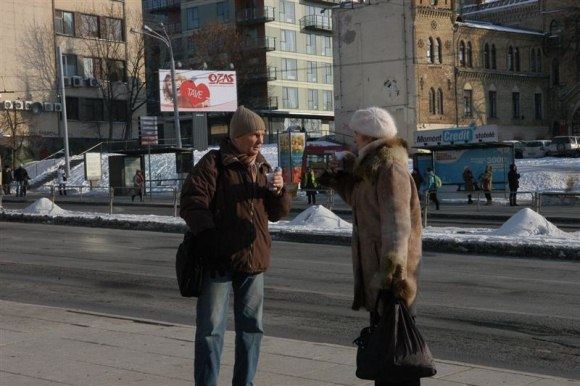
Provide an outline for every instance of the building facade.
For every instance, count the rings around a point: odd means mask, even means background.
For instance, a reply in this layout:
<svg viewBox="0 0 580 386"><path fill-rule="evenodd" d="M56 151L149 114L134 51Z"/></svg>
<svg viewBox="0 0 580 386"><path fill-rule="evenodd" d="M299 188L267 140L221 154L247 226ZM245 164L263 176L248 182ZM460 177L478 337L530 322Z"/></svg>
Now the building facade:
<svg viewBox="0 0 580 386"><path fill-rule="evenodd" d="M137 48L139 39L129 33L130 27L138 28L142 23L141 2L137 0L97 0L82 2L67 0L42 1L38 0L24 2L13 0L3 1L4 21L0 27L0 45L3 53L0 57L0 87L2 143L4 150L16 146L22 151L21 158L41 158L62 147L63 127L61 111L65 101L68 118L68 133L72 151L81 151L100 141L129 139L137 136L137 124L131 124L146 108L127 114L136 105L129 102L128 97L144 79L144 67L131 74L131 65L139 54ZM62 50L66 101L62 100L58 87L57 46Z"/></svg>
<svg viewBox="0 0 580 386"><path fill-rule="evenodd" d="M238 78L238 102L256 110L265 119L269 140L275 140L276 134L291 126L302 127L314 136L328 133L332 126L334 113L333 98L332 22L329 7L338 4L338 0L315 0L299 2L290 0L226 1L204 0L176 1L144 0L145 12L158 22L164 20L173 39L177 58L182 62L183 68L200 69L203 60L190 61L196 48L190 37L197 31L202 30L212 23L228 23L234 25L247 59L237 64ZM208 129L214 141L227 132L228 114L209 114L208 119ZM215 70L226 70L231 68L215 68Z"/></svg>
<svg viewBox="0 0 580 386"><path fill-rule="evenodd" d="M548 2L508 0L462 4L451 0L415 0L411 2L380 1L363 5L352 10L335 11L335 46L339 45L340 52L335 53L335 69L336 126L339 131L355 109L370 105L377 105L389 109L395 116L404 137L411 141L413 131L471 125L498 125L500 140L549 138L553 135L572 133L574 124L560 125L561 116L574 117L573 106L577 102L567 102L567 107L558 102L558 95L573 99L578 85L577 75L567 74L570 80L565 91L558 91L553 77L563 79L564 73L553 75L551 63L554 59L548 52L549 32L544 31L540 25L524 22L501 26L491 17L484 19L476 8L501 9L507 23L512 13L519 14L519 5L530 12L530 20L542 19ZM398 64L407 69L406 73L400 70L397 75L398 94L407 96L402 106L383 85L394 83L391 79ZM566 68L577 68L577 54L564 56L557 54L557 60L566 62ZM364 95L359 85L364 78L363 69L367 79ZM362 44L364 37L379 42L374 45ZM365 31L363 26L377 22L376 26ZM344 98L351 93L362 94L357 98ZM471 19L472 14L479 14L478 18ZM353 78L361 78L359 82L353 82ZM404 41L413 43L401 45ZM369 79L379 79L372 83Z"/></svg>

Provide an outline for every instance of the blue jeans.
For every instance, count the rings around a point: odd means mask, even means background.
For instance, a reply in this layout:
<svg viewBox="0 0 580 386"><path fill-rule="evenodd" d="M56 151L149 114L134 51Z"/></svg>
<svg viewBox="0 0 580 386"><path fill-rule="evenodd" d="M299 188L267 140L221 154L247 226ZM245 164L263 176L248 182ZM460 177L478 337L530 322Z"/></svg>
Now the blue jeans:
<svg viewBox="0 0 580 386"><path fill-rule="evenodd" d="M261 341L263 334L262 320L263 308L263 274L251 275L235 272L227 272L225 276L212 278L208 275L204 276L202 293L197 302L194 372L195 384L199 386L217 386L219 374L221 356L227 322L227 313L229 305L229 295L232 288L234 295L234 310L236 338L235 343L235 363L232 384L236 386L252 386L258 363Z"/></svg>

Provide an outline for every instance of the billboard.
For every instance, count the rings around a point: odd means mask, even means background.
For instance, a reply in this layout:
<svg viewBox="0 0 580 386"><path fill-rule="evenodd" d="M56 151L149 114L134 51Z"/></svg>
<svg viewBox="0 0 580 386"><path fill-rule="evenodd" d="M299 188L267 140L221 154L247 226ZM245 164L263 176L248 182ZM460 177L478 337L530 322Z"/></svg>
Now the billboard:
<svg viewBox="0 0 580 386"><path fill-rule="evenodd" d="M235 71L214 71L180 70L176 70L177 104L181 112L232 112L237 110L237 77ZM170 70L159 70L160 108L160 112L172 112L174 99L172 88L172 80Z"/></svg>
<svg viewBox="0 0 580 386"><path fill-rule="evenodd" d="M295 192L297 186L300 182L302 173L302 159L306 143L306 134L299 132L287 132L279 134L279 165L282 169L283 178L285 182L292 186L290 190Z"/></svg>
<svg viewBox="0 0 580 386"><path fill-rule="evenodd" d="M498 130L496 125L485 125L483 126L471 126L459 128L455 128L432 130L419 130L414 133L414 143L418 146L428 146L445 145L490 142L498 142Z"/></svg>
<svg viewBox="0 0 580 386"><path fill-rule="evenodd" d="M139 116L140 122L139 130L140 142L142 146L151 145L158 145L158 122L156 116Z"/></svg>
<svg viewBox="0 0 580 386"><path fill-rule="evenodd" d="M102 174L101 153L95 152L89 152L84 154L84 166L85 180L92 181L100 181Z"/></svg>

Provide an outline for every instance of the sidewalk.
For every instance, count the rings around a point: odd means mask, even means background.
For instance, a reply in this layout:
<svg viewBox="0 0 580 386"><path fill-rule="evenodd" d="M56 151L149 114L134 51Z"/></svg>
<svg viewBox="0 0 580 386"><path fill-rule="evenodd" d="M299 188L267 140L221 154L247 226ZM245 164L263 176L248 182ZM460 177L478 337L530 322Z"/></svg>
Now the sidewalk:
<svg viewBox="0 0 580 386"><path fill-rule="evenodd" d="M192 385L193 343L193 328L188 326L66 309L0 301L0 385L125 385ZM259 371L255 381L256 386L292 385L372 385L372 382L360 380L355 377L355 348L270 337L264 337ZM434 386L471 385L559 385L580 386L580 382L545 376L446 361L437 361L438 374L435 379L424 380L421 384ZM229 331L226 335L220 385L229 385L233 366L233 333Z"/></svg>

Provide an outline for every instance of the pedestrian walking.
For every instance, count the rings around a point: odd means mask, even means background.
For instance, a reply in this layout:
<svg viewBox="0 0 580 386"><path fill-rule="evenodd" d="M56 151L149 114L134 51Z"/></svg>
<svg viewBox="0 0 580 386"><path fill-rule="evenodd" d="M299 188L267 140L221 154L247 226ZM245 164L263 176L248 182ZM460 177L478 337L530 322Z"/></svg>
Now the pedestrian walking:
<svg viewBox="0 0 580 386"><path fill-rule="evenodd" d="M67 179L63 164L62 166L61 164L57 170L57 179L58 185L59 195L67 195L66 188L66 181Z"/></svg>
<svg viewBox="0 0 580 386"><path fill-rule="evenodd" d="M308 204L316 205L317 184L315 175L311 167L308 167L305 176L305 184L304 186L306 190L308 200Z"/></svg>
<svg viewBox="0 0 580 386"><path fill-rule="evenodd" d="M520 175L517 171L517 168L515 164L511 164L510 169L508 173L508 182L510 193L509 198L510 206L518 206L516 201L517 199L517 191L519 188L519 183Z"/></svg>
<svg viewBox="0 0 580 386"><path fill-rule="evenodd" d="M473 174L468 165L464 169L463 173L463 177L465 189L466 192L468 192L467 196L468 200L468 204L473 204L472 195L472 193L475 189L474 178Z"/></svg>
<svg viewBox="0 0 580 386"><path fill-rule="evenodd" d="M268 221L276 222L289 213L291 198L285 188L281 172L275 173L269 184L266 174L273 170L261 153L265 129L264 121L255 113L241 105L231 119L229 137L223 140L218 151L210 151L196 165L186 179L181 195L180 214L198 241L196 248L205 265L201 294L197 300L194 371L195 385L217 386L230 294L233 288L235 327L235 360L232 385L252 385L257 368L263 331L262 322L264 287L264 273L270 265L271 239L268 229Z"/></svg>
<svg viewBox="0 0 580 386"><path fill-rule="evenodd" d="M13 181L13 177L12 172L9 166L6 166L2 172L2 185L3 191L5 195L11 195L11 185Z"/></svg>
<svg viewBox="0 0 580 386"><path fill-rule="evenodd" d="M416 187L416 189L418 193L421 191L421 187L424 181L418 168L414 168L411 174L412 177Z"/></svg>
<svg viewBox="0 0 580 386"><path fill-rule="evenodd" d="M421 210L415 182L407 169L408 155L406 141L396 137L397 129L393 118L387 111L376 107L356 111L350 122L358 154L345 156L344 170L337 170L336 163L318 179L322 185L332 187L353 209L354 217L352 241L352 256L354 271L354 299L352 307L355 311L361 308L373 313L376 300L381 291L393 288L394 296L404 300L413 311L417 290L417 270L421 257ZM396 385L419 385L421 381L417 378ZM387 383L376 381L374 385L395 385L395 383Z"/></svg>
<svg viewBox="0 0 580 386"><path fill-rule="evenodd" d="M492 205L492 197L491 193L493 186L493 169L491 165L488 165L485 170L480 176L481 185L485 195L486 201L485 205Z"/></svg>
<svg viewBox="0 0 580 386"><path fill-rule="evenodd" d="M22 163L14 172L14 179L17 184L17 188L16 193L17 197L25 197L27 193L28 180L30 179L28 174Z"/></svg>
<svg viewBox="0 0 580 386"><path fill-rule="evenodd" d="M427 179L427 193L431 202L434 202L436 206L436 210L440 210L440 203L438 199L437 192L441 185L441 179L437 176L435 174L432 168L427 168L426 181Z"/></svg>
<svg viewBox="0 0 580 386"><path fill-rule="evenodd" d="M141 170L137 170L133 178L134 193L132 196L132 203L134 200L136 195L140 196L139 197L141 202L143 202L143 196L145 184L145 178L142 171Z"/></svg>

